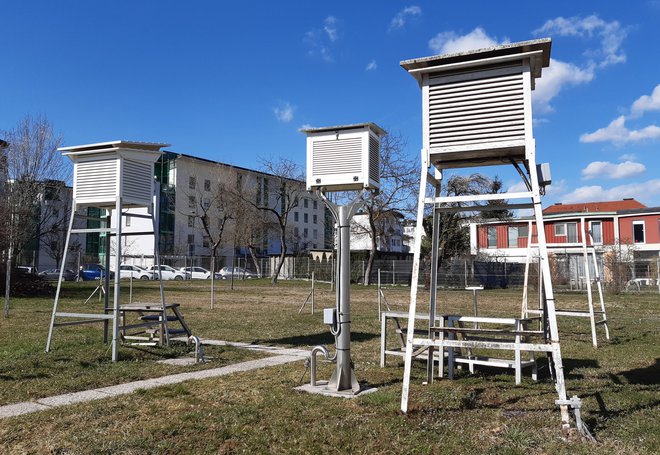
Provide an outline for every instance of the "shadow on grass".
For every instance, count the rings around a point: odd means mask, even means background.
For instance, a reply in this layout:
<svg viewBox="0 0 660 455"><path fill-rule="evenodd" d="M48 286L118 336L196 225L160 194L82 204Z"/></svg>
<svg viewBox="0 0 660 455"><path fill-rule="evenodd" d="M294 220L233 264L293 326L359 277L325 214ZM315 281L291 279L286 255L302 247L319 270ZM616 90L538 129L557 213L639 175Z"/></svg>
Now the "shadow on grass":
<svg viewBox="0 0 660 455"><path fill-rule="evenodd" d="M581 359L563 358L564 371L565 379L584 379L584 374L575 373L574 370L585 368L592 368L597 369L601 367L598 361L594 359Z"/></svg>
<svg viewBox="0 0 660 455"><path fill-rule="evenodd" d="M647 367L629 370L611 376L613 381L618 384L622 384L620 377L625 378L628 384L655 385L660 384L660 358L656 358L655 363Z"/></svg>
<svg viewBox="0 0 660 455"><path fill-rule="evenodd" d="M272 344L281 345L302 346L306 346L324 344L334 344L334 337L328 332L323 332L307 335L302 335L269 339L255 339L252 343L259 344ZM380 336L376 334L361 332L351 332L351 342L364 342Z"/></svg>

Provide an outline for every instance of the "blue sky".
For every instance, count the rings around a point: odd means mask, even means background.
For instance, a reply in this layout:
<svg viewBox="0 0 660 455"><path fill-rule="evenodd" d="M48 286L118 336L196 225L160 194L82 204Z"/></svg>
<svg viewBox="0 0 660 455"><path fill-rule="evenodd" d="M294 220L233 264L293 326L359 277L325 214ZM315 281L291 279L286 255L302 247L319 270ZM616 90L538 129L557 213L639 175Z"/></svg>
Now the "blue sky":
<svg viewBox="0 0 660 455"><path fill-rule="evenodd" d="M421 95L415 80L398 65L401 60L489 45L549 36L553 39L551 68L545 70L533 96L538 160L551 162L554 183L544 203L607 200L633 197L650 206L660 206L660 0L621 2L584 1L522 2L396 2L392 1L354 2L230 2L126 1L26 1L2 3L2 38L0 42L0 130L12 128L25 114L46 114L69 145L118 139L168 142L171 150L257 169L259 158L273 159L284 155L304 165L305 141L298 128L371 121L405 137L411 157L421 148ZM498 171L508 187L518 187L514 173Z"/></svg>

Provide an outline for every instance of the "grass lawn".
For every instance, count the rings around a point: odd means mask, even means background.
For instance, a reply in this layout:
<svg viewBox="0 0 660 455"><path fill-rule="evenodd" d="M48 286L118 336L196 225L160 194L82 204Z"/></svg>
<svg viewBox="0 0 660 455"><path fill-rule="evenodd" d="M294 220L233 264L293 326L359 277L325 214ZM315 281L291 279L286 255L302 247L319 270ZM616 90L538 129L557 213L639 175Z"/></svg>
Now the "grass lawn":
<svg viewBox="0 0 660 455"><path fill-rule="evenodd" d="M59 408L0 421L0 453L508 453L660 453L660 334L660 297L656 294L607 295L606 299L612 341L606 342L601 331L599 349L592 348L588 320L580 318L559 319L568 394L583 398L583 417L598 439L596 444L581 441L577 434L563 439L554 388L542 359L539 383L524 375L522 385L515 386L512 370L478 370L474 376L460 371L455 381L441 380L425 386L425 362L414 362L408 415L399 413L403 359L389 356L386 369L379 366L379 329L376 287L352 287L352 354L359 382L380 388L377 392L351 401L294 392L304 371L303 361L220 377L165 386L120 397ZM51 354L44 353L52 299L14 299L10 319L0 319L0 405L200 368L215 367L264 356L258 353L226 347L206 348L213 360L204 366L180 367L158 364L155 360L183 355L187 350L182 344L165 348L120 348L121 363L110 363L108 347L103 344L100 324L56 329ZM308 284L284 282L274 288L261 279L237 283L232 291L227 282L220 282L213 311L209 307L208 281L166 283L167 301L180 303L188 324L199 337L291 347L310 347L321 343L333 348L333 340L322 320L320 308L333 306L334 296L327 285L317 285L316 314L311 316L309 304L300 315L298 309L309 293ZM481 291L479 299L481 315L511 316L519 313L521 290ZM439 291L439 312L470 314L473 296L466 291ZM81 303L93 289L93 284L66 284L62 311L86 311ZM133 301L158 301L157 283L136 282ZM586 307L586 295L561 293L557 298L559 308ZM387 300L400 311L408 300L408 289L387 289ZM321 363L317 377L328 379L333 365Z"/></svg>

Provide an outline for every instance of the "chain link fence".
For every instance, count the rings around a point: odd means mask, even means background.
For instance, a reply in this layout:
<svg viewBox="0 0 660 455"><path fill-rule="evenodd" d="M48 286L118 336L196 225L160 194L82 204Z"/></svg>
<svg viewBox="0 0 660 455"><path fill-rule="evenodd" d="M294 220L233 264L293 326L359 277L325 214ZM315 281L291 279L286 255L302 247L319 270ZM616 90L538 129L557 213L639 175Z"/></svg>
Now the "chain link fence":
<svg viewBox="0 0 660 455"><path fill-rule="evenodd" d="M446 261L439 266L438 285L444 288L463 288L467 286L482 286L486 288L515 288L524 286L526 267L529 278L529 285L536 290L539 280L538 257L531 257L528 268L526 264L526 256L519 257L482 255L461 257ZM632 260L617 260L604 253L596 253L596 260L599 278L608 292L651 292L660 293L660 257L636 258ZM205 256L163 255L160 263L179 269L189 267L200 267L218 272L225 267L237 267L260 278L270 278L276 269L278 257L263 257L254 259L247 255L209 257ZM558 252L551 252L549 256L553 285L556 291L586 291L588 281L595 285L596 275L591 255L586 265L582 254ZM336 271L335 257L330 253L319 255L287 256L279 274L279 280L310 280L313 272L316 281L333 282ZM375 259L367 282L375 285L379 281L384 285L409 286L411 281L413 262L412 258L402 259ZM369 262L361 258L351 260L351 283L364 284ZM147 268L153 264L153 256L125 256L121 262ZM428 285L430 281L430 259L423 259L420 266L420 285ZM82 257L80 261L99 263L96 258Z"/></svg>

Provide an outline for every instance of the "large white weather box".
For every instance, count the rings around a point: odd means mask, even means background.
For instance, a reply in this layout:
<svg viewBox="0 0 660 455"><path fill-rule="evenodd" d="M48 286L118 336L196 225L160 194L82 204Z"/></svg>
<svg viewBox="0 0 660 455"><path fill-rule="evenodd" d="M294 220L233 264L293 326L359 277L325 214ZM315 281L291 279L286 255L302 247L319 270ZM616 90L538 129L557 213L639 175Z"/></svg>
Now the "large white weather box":
<svg viewBox="0 0 660 455"><path fill-rule="evenodd" d="M149 207L152 202L154 187L154 164L161 155L160 149L170 144L124 141L107 142L59 148L64 156L68 156L74 163L73 196L76 210L80 207L90 206L104 208L116 208L117 198L121 198L121 206L125 208L136 207Z"/></svg>
<svg viewBox="0 0 660 455"><path fill-rule="evenodd" d="M430 160L437 168L503 164L527 159L533 148L528 146L533 139L532 126L531 93L535 85L535 79L541 77L542 67L549 67L551 40L547 38L515 43L467 52L441 55L403 61L400 65L417 79L422 89L423 127L423 147L428 151Z"/></svg>
<svg viewBox="0 0 660 455"><path fill-rule="evenodd" d="M379 188L380 144L380 138L388 133L374 123L363 123L350 125L303 129L307 136L307 190L321 189L329 191L341 191Z"/></svg>

